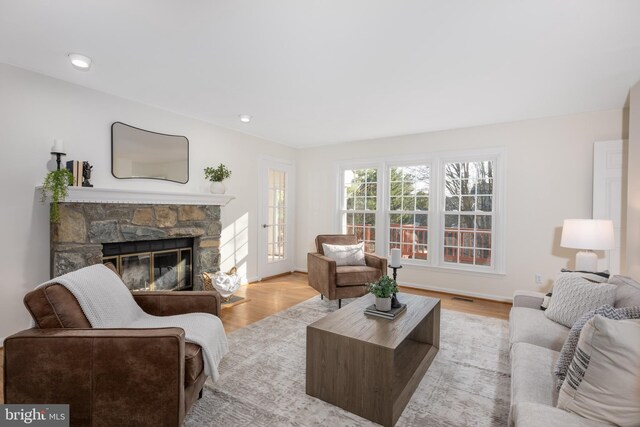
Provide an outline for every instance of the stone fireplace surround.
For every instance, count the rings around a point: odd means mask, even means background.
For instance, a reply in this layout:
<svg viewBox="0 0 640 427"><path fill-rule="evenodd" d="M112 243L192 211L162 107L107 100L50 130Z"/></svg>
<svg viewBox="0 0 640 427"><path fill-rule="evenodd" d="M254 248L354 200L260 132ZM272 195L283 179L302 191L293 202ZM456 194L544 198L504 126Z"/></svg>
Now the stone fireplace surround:
<svg viewBox="0 0 640 427"><path fill-rule="evenodd" d="M193 276L194 290L202 290L201 272L218 272L220 261L220 235L221 231L220 206L226 204L232 197L228 196L222 201L208 202L205 194L192 200L198 204L186 204L190 201L184 197L177 203L169 203L164 200L159 203L141 203L102 201L86 197L87 189L79 189L74 192L70 190L70 201L60 204L60 223L51 225L50 233L51 277L55 277L80 268L102 262L102 243L138 241L186 237L194 239L193 258ZM212 204L202 204L203 200ZM84 197L77 197L80 192Z"/></svg>

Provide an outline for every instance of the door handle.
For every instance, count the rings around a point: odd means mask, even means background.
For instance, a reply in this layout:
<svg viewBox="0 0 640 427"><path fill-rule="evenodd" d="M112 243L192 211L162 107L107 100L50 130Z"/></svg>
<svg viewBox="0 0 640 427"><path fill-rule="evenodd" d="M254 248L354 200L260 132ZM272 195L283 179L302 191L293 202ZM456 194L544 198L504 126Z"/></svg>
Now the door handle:
<svg viewBox="0 0 640 427"><path fill-rule="evenodd" d="M266 224L262 224L263 229L264 228L267 228L271 225Z"/></svg>

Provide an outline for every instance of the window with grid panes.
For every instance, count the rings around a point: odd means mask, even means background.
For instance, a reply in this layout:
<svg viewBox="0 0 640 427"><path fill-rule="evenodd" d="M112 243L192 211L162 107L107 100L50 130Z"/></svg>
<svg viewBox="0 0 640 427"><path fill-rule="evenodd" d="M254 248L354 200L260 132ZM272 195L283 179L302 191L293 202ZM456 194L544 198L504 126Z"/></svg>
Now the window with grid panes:
<svg viewBox="0 0 640 427"><path fill-rule="evenodd" d="M430 174L430 168L426 165L412 165L410 166L393 166L389 168L389 179L388 244L389 250L396 248L400 249L402 258L418 260L428 260L428 222Z"/></svg>
<svg viewBox="0 0 640 427"><path fill-rule="evenodd" d="M461 264L480 266L493 266L493 244L492 237L494 226L494 214L493 210L494 192L494 166L493 161L480 161L478 162L450 162L444 164L444 186L445 196L443 242L443 263L448 264Z"/></svg>
<svg viewBox="0 0 640 427"><path fill-rule="evenodd" d="M360 169L349 169L343 171L342 227L343 233L356 235L359 242L365 242L365 251L369 253L375 253L377 196L378 198L377 168L364 168Z"/></svg>

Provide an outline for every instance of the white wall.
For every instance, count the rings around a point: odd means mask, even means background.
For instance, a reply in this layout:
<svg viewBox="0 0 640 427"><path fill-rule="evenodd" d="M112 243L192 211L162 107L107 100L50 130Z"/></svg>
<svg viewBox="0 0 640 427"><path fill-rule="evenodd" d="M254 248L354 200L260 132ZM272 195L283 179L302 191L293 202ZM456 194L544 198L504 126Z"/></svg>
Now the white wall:
<svg viewBox="0 0 640 427"><path fill-rule="evenodd" d="M202 168L223 162L231 168L233 176L227 183L227 192L237 197L222 212L223 270L237 263L250 280L257 275L258 162L260 156L266 155L296 162L297 175L296 204L296 269L306 270L306 252L313 249L313 240L317 234L338 231L336 220L337 162L351 159L382 158L391 155L497 147L506 148L507 186L507 274L503 276L486 276L468 273L452 273L429 269L407 268L400 271L400 282L464 293L509 298L515 289L542 289L548 287L534 284L534 274L540 271L548 281L562 268L573 262L575 251L559 248L560 227L564 218L591 216L592 145L594 141L627 138L622 110L593 113L359 142L298 150L116 97L9 66L0 64L0 139L4 162L0 175L1 183L0 224L3 243L0 247L0 339L28 326L28 315L21 302L24 294L49 277L49 237L48 208L40 203L34 187L41 182L52 163L49 152L54 138L64 139L69 159L88 160L94 165L92 182L99 187L198 192L208 192L208 183L203 179ZM186 185L154 181L114 179L110 171L110 126L115 120L162 133L186 135L190 141L190 181Z"/></svg>
<svg viewBox="0 0 640 427"><path fill-rule="evenodd" d="M564 267L573 266L575 251L559 247L561 225L565 218L590 218L592 214L592 184L593 142L601 140L620 139L626 137L623 121L624 110L609 111L543 119L373 140L300 150L297 154L298 179L297 208L297 269L306 270L306 252L313 250L313 242L316 234L340 232L337 222L337 176L338 162L350 160L457 150L503 147L506 151L506 275L484 275L476 273L449 272L436 269L408 267L398 272L398 282L427 288L440 289L471 295L509 299L516 289L546 290L554 276ZM543 273L544 285L536 285L534 278L535 273Z"/></svg>
<svg viewBox="0 0 640 427"><path fill-rule="evenodd" d="M204 167L226 163L234 174L227 182L227 193L237 197L222 209L223 237L223 270L237 264L249 279L257 276L257 226L258 157L264 155L293 160L294 149L244 134L220 128L192 119L9 66L0 64L0 146L2 150L0 221L2 243L0 247L0 339L28 326L28 314L22 303L23 295L49 277L49 236L48 207L41 204L34 187L42 182L52 157L49 153L54 138L64 139L68 160L86 160L94 164L92 182L96 187L145 189L161 191L207 192L209 187L203 176ZM162 133L184 135L190 140L190 180L186 185L148 180L117 180L111 176L110 143L110 127L114 120Z"/></svg>

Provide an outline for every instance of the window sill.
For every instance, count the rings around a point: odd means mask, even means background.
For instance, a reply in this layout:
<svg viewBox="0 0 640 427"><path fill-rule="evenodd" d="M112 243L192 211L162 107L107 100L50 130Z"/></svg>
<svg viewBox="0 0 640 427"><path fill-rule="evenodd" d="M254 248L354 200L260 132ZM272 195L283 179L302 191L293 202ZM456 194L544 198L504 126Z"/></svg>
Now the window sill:
<svg viewBox="0 0 640 427"><path fill-rule="evenodd" d="M403 259L401 265L405 268L428 270L438 272L443 272L466 275L486 277L506 277L506 271L487 269L482 269L456 266L434 265Z"/></svg>

